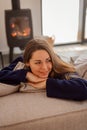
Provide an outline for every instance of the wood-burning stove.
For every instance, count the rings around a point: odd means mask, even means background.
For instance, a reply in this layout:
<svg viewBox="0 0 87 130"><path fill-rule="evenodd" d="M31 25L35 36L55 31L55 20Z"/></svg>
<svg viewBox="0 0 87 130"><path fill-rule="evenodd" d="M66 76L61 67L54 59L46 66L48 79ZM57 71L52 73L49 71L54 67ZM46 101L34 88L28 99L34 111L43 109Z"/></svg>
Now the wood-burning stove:
<svg viewBox="0 0 87 130"><path fill-rule="evenodd" d="M20 1L18 0L12 0L12 10L5 10L5 21L6 29L7 43L9 47L9 61L11 62L13 59L13 51L14 47L18 47L23 50L28 41L32 39L33 37L33 32L32 21L31 10L29 9L20 9Z"/></svg>

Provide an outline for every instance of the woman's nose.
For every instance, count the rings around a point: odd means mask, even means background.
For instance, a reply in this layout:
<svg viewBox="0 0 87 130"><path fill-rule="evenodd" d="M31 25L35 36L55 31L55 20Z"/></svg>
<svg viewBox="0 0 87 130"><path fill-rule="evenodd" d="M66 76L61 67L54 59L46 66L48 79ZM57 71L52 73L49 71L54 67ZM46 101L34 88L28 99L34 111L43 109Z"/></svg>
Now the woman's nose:
<svg viewBox="0 0 87 130"><path fill-rule="evenodd" d="M42 69L47 70L48 70L47 64L45 63L42 64Z"/></svg>

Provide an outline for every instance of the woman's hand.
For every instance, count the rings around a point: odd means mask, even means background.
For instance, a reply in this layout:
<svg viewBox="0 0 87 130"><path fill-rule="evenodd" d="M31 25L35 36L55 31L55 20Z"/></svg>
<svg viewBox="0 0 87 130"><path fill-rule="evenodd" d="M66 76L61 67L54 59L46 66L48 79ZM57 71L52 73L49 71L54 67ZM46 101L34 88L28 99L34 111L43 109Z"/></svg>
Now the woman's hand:
<svg viewBox="0 0 87 130"><path fill-rule="evenodd" d="M26 76L27 80L30 82L34 83L38 83L46 80L48 78L41 78L37 76L30 72L28 72Z"/></svg>
<svg viewBox="0 0 87 130"><path fill-rule="evenodd" d="M33 87L38 89L42 89L46 88L46 82L47 78L41 78L37 76L30 72L28 72L26 76L27 80L28 80L28 84Z"/></svg>
<svg viewBox="0 0 87 130"><path fill-rule="evenodd" d="M33 87L39 89L45 89L46 87L46 81L47 80L36 83L29 82L28 84Z"/></svg>

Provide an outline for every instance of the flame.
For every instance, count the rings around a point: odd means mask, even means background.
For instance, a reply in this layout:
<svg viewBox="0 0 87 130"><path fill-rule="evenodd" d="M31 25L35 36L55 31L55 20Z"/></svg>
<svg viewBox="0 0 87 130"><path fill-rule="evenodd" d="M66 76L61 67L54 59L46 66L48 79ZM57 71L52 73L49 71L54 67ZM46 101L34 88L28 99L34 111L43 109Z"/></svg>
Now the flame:
<svg viewBox="0 0 87 130"><path fill-rule="evenodd" d="M12 37L20 37L21 36L21 37L26 37L26 36L29 36L31 32L31 28L25 28L23 31L20 32L20 31L16 30L16 31L12 31L11 35ZM12 26L13 27L13 26ZM15 26L14 27L15 27ZM14 30L15 30L15 29Z"/></svg>

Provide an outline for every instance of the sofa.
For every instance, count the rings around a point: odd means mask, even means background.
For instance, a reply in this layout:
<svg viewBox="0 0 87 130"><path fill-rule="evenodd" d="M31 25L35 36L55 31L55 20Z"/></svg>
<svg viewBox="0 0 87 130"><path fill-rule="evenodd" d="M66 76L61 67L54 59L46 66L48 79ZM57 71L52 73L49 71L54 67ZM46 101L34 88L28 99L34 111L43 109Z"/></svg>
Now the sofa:
<svg viewBox="0 0 87 130"><path fill-rule="evenodd" d="M87 100L83 101L75 101L62 99L50 98L46 96L46 91L35 91L28 88L29 89L24 89L25 87L23 86L19 88L21 88L19 92L18 90L19 86L14 87L10 85L0 84L0 130L87 130Z"/></svg>
<svg viewBox="0 0 87 130"><path fill-rule="evenodd" d="M16 92L5 96L1 96L0 99L0 130L87 130L87 101L73 101L58 99L52 98L48 98L45 91L41 92L29 92L31 93Z"/></svg>

